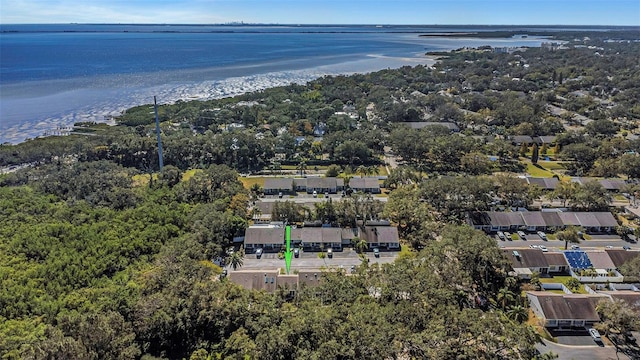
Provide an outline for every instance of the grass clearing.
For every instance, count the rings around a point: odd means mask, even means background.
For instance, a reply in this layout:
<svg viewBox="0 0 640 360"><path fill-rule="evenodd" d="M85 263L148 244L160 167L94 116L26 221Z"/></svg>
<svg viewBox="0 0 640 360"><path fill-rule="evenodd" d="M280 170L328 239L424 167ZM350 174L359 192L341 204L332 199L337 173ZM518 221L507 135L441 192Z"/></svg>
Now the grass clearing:
<svg viewBox="0 0 640 360"><path fill-rule="evenodd" d="M526 163L526 172L530 174L533 177L549 178L553 177L554 174L550 171L543 168L538 167L533 164L529 163Z"/></svg>
<svg viewBox="0 0 640 360"><path fill-rule="evenodd" d="M189 169L183 173L182 180L183 181L187 181L197 173L203 171L200 169Z"/></svg>
<svg viewBox="0 0 640 360"><path fill-rule="evenodd" d="M264 188L265 182L265 177L240 177L239 179L243 184L243 186L247 189L251 189L251 188L254 184L258 184L261 188Z"/></svg>
<svg viewBox="0 0 640 360"><path fill-rule="evenodd" d="M550 278L542 278L541 276L540 281L542 283L560 283L565 284L566 281L572 278L572 276L554 276Z"/></svg>
<svg viewBox="0 0 640 360"><path fill-rule="evenodd" d="M147 186L149 183L150 177L149 179L149 174L137 174L132 177L133 187L138 187ZM156 173L152 174L152 176L154 181L158 179L158 175L159 174Z"/></svg>
<svg viewBox="0 0 640 360"><path fill-rule="evenodd" d="M540 161L539 160L538 165L540 165L546 169L551 170L566 170L566 168L562 162L556 161Z"/></svg>

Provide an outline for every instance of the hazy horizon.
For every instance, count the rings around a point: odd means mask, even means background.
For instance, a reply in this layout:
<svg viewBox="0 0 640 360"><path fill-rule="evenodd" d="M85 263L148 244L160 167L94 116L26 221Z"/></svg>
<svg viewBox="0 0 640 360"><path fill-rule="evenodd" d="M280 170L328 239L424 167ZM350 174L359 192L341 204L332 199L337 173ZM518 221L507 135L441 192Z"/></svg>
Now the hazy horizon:
<svg viewBox="0 0 640 360"><path fill-rule="evenodd" d="M369 0L162 0L22 0L18 2L10 0L0 0L0 24L65 24L72 23L95 24L181 24L185 25L241 23L284 25L320 25L379 25L383 24L404 25L434 24L449 25L580 26L640 26L640 0L614 0L610 1L594 0L537 0L519 1L497 0L397 0L393 1Z"/></svg>

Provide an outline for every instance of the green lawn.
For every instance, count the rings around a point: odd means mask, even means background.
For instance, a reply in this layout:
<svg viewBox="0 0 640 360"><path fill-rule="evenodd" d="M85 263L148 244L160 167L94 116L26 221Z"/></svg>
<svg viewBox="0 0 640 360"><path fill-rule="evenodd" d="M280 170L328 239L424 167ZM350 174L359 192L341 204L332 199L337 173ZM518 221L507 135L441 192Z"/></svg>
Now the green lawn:
<svg viewBox="0 0 640 360"><path fill-rule="evenodd" d="M526 171L533 177L549 178L553 177L554 174L548 170L544 169L542 169L530 163L527 163L526 166L527 166Z"/></svg>
<svg viewBox="0 0 640 360"><path fill-rule="evenodd" d="M568 279L573 278L570 276L553 276L555 277L547 278L540 278L540 282L543 283L560 283L564 284Z"/></svg>
<svg viewBox="0 0 640 360"><path fill-rule="evenodd" d="M563 163L562 162L554 161L540 161L537 163L546 169L551 170L566 170Z"/></svg>
<svg viewBox="0 0 640 360"><path fill-rule="evenodd" d="M243 184L246 189L250 189L254 184L258 184L260 187L264 187L265 181L265 177L250 177L248 178L244 177L240 177L239 179Z"/></svg>

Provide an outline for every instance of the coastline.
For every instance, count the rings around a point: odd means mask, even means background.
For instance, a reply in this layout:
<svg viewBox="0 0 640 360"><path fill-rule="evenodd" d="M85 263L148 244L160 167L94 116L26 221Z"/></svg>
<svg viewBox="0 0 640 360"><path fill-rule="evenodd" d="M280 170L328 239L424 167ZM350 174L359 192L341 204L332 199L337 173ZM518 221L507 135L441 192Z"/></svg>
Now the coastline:
<svg viewBox="0 0 640 360"><path fill-rule="evenodd" d="M23 99L7 100L13 102L3 111L22 111L32 103L41 104L30 116L40 118L35 121L21 121L18 114L13 117L17 120L11 121L11 113L0 123L0 143L19 143L31 138L60 133L60 129L70 128L74 123L85 121L107 123L115 116L132 107L150 103L155 95L161 103L174 103L178 101L209 100L235 96L250 92L297 83L302 84L323 76L348 75L359 73L368 73L390 68L421 65L431 66L437 62L438 56L427 55L420 53L410 57L396 57L377 54L367 54L364 58L328 65L322 65L304 69L285 71L271 71L250 75L230 77L219 80L213 80L178 82L169 82L158 85L135 88L76 89L59 93ZM84 102L90 104L57 114L55 108L59 104L72 104ZM183 74L190 71L179 71Z"/></svg>

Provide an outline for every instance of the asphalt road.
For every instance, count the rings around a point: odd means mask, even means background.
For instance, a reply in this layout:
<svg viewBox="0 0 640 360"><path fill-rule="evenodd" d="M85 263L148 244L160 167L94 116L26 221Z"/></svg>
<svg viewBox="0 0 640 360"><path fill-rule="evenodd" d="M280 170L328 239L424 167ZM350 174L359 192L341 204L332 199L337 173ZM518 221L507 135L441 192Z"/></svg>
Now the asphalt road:
<svg viewBox="0 0 640 360"><path fill-rule="evenodd" d="M584 341L590 341L591 345L569 345L557 344L543 339L543 344L537 344L536 347L541 353L546 353L550 351L558 355L558 360L636 360L640 359L640 349L636 346L630 347L625 345L616 350L616 347L608 343L598 345L590 338Z"/></svg>

